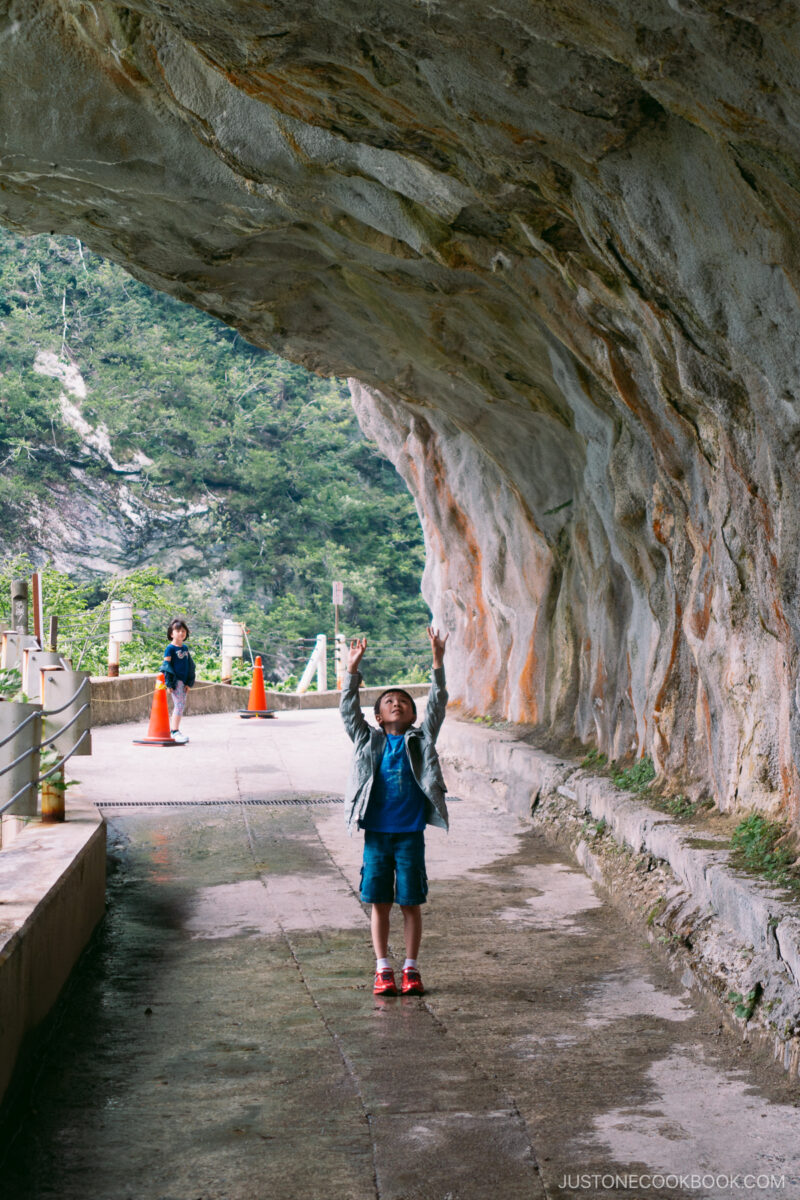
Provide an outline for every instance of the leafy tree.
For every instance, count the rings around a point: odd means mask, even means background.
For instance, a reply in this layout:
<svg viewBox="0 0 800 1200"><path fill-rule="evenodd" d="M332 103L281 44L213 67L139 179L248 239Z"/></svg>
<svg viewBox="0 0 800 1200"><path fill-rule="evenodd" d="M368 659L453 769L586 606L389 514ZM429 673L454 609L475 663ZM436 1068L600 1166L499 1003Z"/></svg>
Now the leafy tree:
<svg viewBox="0 0 800 1200"><path fill-rule="evenodd" d="M151 291L71 238L24 238L0 230L0 553L10 554L13 543L4 532L24 525L32 500L52 505L54 485L74 491L95 478L127 487L131 502L145 504L158 492L201 512L175 522L176 542L193 545L201 555L176 572L169 602L202 615L211 631L223 613L246 621L270 671L278 678L297 668L304 652L300 641L332 629L331 580L344 580L343 630L367 634L379 648L368 668L384 677L427 660L424 628L429 616L418 590L423 566L422 536L414 506L394 470L361 435L344 384L320 378L245 342L237 332L165 295ZM88 390L82 401L69 397L92 428L105 427L113 461L72 427L60 400L64 383L33 369L42 353L78 370ZM109 580L75 580L91 612L109 593ZM159 567L159 557L146 549L131 557L130 568ZM227 571L233 590L223 596L210 577Z"/></svg>

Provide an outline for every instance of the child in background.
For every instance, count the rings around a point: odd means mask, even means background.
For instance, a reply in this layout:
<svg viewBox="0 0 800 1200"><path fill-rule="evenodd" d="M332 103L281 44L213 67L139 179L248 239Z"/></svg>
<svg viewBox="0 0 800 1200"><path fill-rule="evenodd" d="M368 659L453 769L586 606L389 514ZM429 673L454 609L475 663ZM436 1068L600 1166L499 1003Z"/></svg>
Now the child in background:
<svg viewBox="0 0 800 1200"><path fill-rule="evenodd" d="M172 707L171 734L174 741L186 744L189 739L180 729L181 720L184 713L189 691L195 682L195 665L189 650L185 643L191 634L187 625L180 617L171 621L168 627L167 635L170 641L165 650L163 663L161 669L165 677L165 683L172 699Z"/></svg>
<svg viewBox="0 0 800 1200"><path fill-rule="evenodd" d="M406 953L401 984L402 995L421 995L424 991L417 961L422 931L421 905L425 903L428 888L424 852L424 830L426 823L448 828L445 792L435 742L445 715L447 699L443 662L447 638L431 627L427 631L431 643L433 663L432 679L425 715L419 727L415 725L416 707L413 698L401 688L390 688L377 699L374 709L379 728L372 729L362 715L359 693L360 675L358 668L367 646L367 638L351 640L340 706L345 727L355 747L345 802L345 816L350 832L356 826L366 830L360 891L362 902L371 903L371 934L376 957L374 994L384 996L398 995L394 974L388 955L390 912L395 899L402 910Z"/></svg>

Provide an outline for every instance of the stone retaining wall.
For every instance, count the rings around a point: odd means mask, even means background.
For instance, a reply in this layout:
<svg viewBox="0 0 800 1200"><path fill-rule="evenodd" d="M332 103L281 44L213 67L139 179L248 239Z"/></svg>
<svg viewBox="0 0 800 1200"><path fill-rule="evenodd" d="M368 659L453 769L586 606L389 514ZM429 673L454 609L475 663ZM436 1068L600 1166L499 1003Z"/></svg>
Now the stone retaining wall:
<svg viewBox="0 0 800 1200"><path fill-rule="evenodd" d="M0 851L0 1099L8 1086L23 1038L45 1018L105 910L105 822L94 806L68 800L66 822L49 824L30 823L21 831L11 846Z"/></svg>

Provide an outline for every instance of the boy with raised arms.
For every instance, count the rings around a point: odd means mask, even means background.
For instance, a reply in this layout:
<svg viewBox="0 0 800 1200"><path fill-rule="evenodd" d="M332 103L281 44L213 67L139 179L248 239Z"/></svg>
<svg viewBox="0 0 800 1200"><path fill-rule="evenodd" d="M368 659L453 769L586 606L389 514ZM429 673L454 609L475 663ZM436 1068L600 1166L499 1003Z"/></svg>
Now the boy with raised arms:
<svg viewBox="0 0 800 1200"><path fill-rule="evenodd" d="M389 688L373 705L378 728L371 728L362 714L359 693L359 667L367 646L367 638L351 640L339 708L348 734L355 746L345 800L345 817L349 830L364 828L365 836L361 883L361 901L371 904L371 935L376 956L375 995L397 996L397 988L388 950L391 905L396 901L402 911L406 954L400 987L403 995L422 995L424 990L417 961L422 931L421 905L425 903L428 889L425 861L424 830L427 823L448 829L445 788L435 744L445 714L447 699L443 661L447 637L429 626L433 663L432 680L424 718L418 727L415 723L417 714L414 699L401 688Z"/></svg>

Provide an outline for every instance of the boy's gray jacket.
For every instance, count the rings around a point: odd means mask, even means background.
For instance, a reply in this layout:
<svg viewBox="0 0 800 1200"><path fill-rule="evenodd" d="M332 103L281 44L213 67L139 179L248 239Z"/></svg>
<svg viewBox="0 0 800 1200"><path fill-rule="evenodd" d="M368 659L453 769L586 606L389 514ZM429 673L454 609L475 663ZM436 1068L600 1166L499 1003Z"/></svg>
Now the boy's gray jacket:
<svg viewBox="0 0 800 1200"><path fill-rule="evenodd" d="M371 727L363 716L359 694L360 674L345 673L340 704L340 711L348 734L355 746L345 797L345 819L350 833L365 814L374 780L386 743L386 736L381 729ZM412 725L404 735L408 757L415 778L426 797L426 823L448 829L448 816L445 798L446 790L435 745L436 738L445 716L447 698L444 668L434 669L424 718L419 726Z"/></svg>

